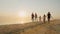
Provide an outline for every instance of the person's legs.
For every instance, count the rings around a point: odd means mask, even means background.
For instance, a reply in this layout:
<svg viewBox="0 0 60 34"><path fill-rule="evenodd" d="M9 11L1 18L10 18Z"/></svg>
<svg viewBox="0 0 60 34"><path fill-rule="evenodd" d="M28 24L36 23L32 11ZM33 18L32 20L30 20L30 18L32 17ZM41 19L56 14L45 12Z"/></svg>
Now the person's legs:
<svg viewBox="0 0 60 34"><path fill-rule="evenodd" d="M44 18L44 22L45 24L45 20Z"/></svg>
<svg viewBox="0 0 60 34"><path fill-rule="evenodd" d="M48 22L50 23L50 18L48 18Z"/></svg>
<svg viewBox="0 0 60 34"><path fill-rule="evenodd" d="M45 20L44 18L44 22L45 24Z"/></svg>
<svg viewBox="0 0 60 34"><path fill-rule="evenodd" d="M32 18L32 23L33 21L33 16Z"/></svg>

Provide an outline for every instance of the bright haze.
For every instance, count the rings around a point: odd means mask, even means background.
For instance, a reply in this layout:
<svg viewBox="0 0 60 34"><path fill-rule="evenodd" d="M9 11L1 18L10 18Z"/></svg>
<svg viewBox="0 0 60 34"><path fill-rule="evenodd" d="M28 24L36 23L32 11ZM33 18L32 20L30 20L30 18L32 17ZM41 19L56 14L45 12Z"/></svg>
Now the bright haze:
<svg viewBox="0 0 60 34"><path fill-rule="evenodd" d="M14 23L21 23L19 22L23 23L23 21L30 21L31 13L34 12L32 13L37 13L39 17L40 15L43 16L44 14L48 14L46 13L51 12L52 15L54 19L60 19L60 0L0 0L0 24L4 24L9 23L9 24Z"/></svg>

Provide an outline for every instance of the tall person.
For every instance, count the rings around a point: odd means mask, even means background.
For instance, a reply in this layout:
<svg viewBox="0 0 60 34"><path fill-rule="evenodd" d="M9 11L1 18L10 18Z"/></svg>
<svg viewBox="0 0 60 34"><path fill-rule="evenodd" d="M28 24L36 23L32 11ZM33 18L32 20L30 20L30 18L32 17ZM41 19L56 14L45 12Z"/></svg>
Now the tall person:
<svg viewBox="0 0 60 34"><path fill-rule="evenodd" d="M32 12L31 16L33 22L34 20L34 14Z"/></svg>
<svg viewBox="0 0 60 34"><path fill-rule="evenodd" d="M35 13L35 20L37 20L37 13Z"/></svg>
<svg viewBox="0 0 60 34"><path fill-rule="evenodd" d="M50 22L51 15L49 11L47 15L48 22Z"/></svg>

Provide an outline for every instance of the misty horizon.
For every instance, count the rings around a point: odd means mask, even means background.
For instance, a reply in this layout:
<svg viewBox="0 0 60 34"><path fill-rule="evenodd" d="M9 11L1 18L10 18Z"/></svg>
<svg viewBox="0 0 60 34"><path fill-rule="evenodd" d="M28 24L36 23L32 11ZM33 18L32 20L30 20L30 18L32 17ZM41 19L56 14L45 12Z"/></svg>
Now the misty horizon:
<svg viewBox="0 0 60 34"><path fill-rule="evenodd" d="M52 17L54 17L51 19L60 19L60 0L0 0L0 21L1 23L6 22L15 22L24 21L24 20L29 22L30 20L31 22L31 13L34 12L32 13L37 13L38 17L41 16L43 18L44 13L47 17L47 13L50 12Z"/></svg>

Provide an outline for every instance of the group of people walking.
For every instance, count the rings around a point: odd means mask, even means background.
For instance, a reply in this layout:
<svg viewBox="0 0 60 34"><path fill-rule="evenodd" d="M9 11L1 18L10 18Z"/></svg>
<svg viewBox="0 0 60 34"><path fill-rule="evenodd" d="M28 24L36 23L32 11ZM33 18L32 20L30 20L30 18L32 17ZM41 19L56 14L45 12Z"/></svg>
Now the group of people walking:
<svg viewBox="0 0 60 34"><path fill-rule="evenodd" d="M44 14L43 16L43 20L44 24L46 21L46 17L47 17L48 22L50 22L51 15L49 11L47 14L47 15ZM32 21L38 21L37 18L38 18L37 13L34 14L33 12L31 15ZM41 16L39 16L39 21L41 21Z"/></svg>

